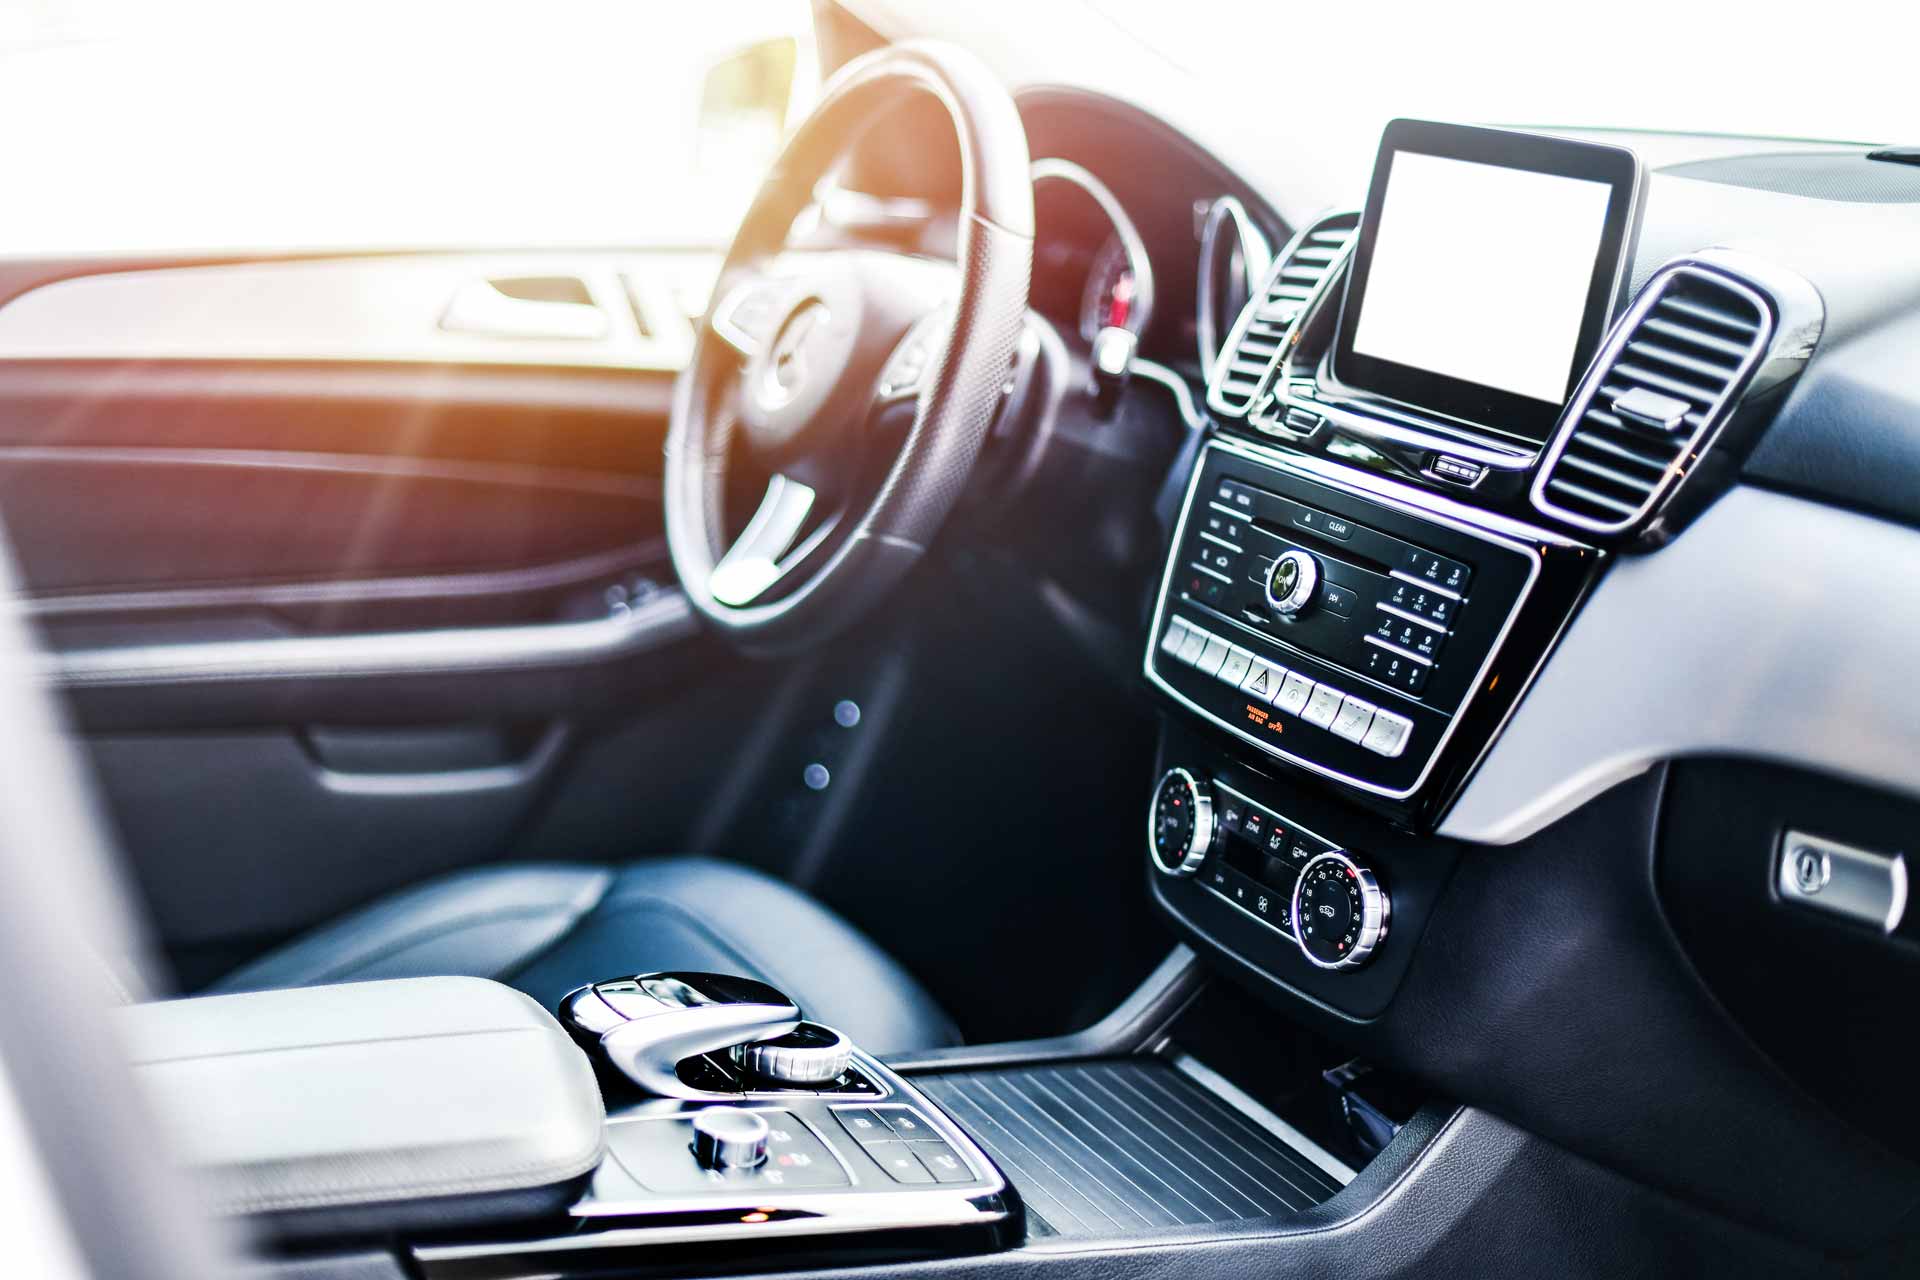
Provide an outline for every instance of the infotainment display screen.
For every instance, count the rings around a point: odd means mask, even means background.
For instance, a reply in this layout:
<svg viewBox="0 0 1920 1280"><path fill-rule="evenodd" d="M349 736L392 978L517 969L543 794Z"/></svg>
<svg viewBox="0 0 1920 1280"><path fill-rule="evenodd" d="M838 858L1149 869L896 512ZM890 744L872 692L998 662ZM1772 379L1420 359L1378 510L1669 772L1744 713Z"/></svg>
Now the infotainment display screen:
<svg viewBox="0 0 1920 1280"><path fill-rule="evenodd" d="M1577 378L1596 350L1625 283L1644 178L1636 155L1627 149L1539 135L1396 119L1383 137L1349 274L1334 355L1334 375L1349 386L1535 442L1545 441Z"/></svg>

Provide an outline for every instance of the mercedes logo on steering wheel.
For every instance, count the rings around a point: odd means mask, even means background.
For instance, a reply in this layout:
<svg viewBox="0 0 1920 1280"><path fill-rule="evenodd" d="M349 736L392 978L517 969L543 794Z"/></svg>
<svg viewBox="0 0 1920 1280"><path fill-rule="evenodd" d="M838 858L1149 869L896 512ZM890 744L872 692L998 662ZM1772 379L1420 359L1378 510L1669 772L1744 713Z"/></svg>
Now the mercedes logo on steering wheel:
<svg viewBox="0 0 1920 1280"><path fill-rule="evenodd" d="M809 300L795 311L775 339L756 392L760 405L767 410L776 410L791 402L808 375L807 343L816 332L824 328L831 318L826 306L817 300Z"/></svg>

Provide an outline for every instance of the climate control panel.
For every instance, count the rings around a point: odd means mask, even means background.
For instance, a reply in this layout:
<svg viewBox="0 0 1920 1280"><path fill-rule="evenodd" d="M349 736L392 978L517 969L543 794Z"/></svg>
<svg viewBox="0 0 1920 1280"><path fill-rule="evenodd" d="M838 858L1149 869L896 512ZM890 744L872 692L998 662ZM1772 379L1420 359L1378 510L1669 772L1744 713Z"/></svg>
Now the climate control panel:
<svg viewBox="0 0 1920 1280"><path fill-rule="evenodd" d="M1226 902L1289 939L1312 966L1327 970L1354 969L1366 963L1388 934L1391 902L1377 875L1347 851L1301 825L1190 769L1169 769L1156 785L1149 810L1149 853L1155 868L1168 876L1191 877Z"/></svg>

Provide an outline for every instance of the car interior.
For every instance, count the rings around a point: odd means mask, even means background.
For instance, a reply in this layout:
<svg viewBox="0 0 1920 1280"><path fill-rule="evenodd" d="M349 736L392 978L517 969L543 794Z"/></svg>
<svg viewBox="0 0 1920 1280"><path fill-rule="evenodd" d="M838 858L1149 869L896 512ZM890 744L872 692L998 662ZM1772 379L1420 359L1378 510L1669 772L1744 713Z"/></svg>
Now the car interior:
<svg viewBox="0 0 1920 1280"><path fill-rule="evenodd" d="M1919 919L1904 856L1920 803L1920 148L1634 128L1500 125L1400 115L1322 169L1206 100L1154 106L1079 71L1103 45L991 34L1017 9L817 1L809 11L820 80L716 248L692 243L12 254L0 258L0 514L6 538L0 884L18 998L0 1016L4 1145L38 1154L75 1274L345 1280L524 1280L605 1276L1278 1277L1920 1274ZM758 86L764 50L707 84Z"/></svg>

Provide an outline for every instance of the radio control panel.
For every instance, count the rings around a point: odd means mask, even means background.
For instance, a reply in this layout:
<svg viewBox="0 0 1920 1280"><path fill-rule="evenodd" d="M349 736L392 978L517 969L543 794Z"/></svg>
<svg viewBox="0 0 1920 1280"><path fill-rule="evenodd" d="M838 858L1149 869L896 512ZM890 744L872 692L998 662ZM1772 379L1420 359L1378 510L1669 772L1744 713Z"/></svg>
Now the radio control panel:
<svg viewBox="0 0 1920 1280"><path fill-rule="evenodd" d="M1391 802L1416 796L1467 707L1504 675L1495 659L1542 572L1544 547L1534 539L1477 524L1441 503L1420 507L1375 482L1373 491L1350 483L1319 459L1297 461L1233 441L1214 441L1200 455L1175 534L1156 606L1145 666L1148 679L1180 704L1264 753Z"/></svg>

